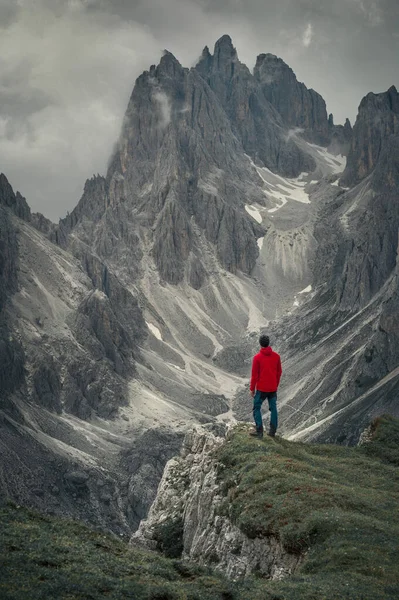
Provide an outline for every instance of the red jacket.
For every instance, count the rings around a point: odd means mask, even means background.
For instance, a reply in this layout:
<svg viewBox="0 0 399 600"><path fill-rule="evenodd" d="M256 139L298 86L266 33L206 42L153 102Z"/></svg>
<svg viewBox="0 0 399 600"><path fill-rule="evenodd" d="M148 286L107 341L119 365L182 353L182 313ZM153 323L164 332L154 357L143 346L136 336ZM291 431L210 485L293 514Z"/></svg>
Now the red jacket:
<svg viewBox="0 0 399 600"><path fill-rule="evenodd" d="M251 391L257 390L267 392L272 392L277 391L282 373L281 360L279 355L269 346L265 348L261 348L259 353L254 356L252 366L252 370L250 386Z"/></svg>

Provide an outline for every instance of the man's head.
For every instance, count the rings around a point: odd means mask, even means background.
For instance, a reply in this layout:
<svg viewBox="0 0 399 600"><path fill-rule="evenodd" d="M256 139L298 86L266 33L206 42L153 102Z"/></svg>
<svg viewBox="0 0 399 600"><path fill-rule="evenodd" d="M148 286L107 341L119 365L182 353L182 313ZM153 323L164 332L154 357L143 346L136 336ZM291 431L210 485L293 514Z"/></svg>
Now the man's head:
<svg viewBox="0 0 399 600"><path fill-rule="evenodd" d="M261 347L268 347L269 345L270 339L269 341L269 336L262 334L259 339L259 343Z"/></svg>

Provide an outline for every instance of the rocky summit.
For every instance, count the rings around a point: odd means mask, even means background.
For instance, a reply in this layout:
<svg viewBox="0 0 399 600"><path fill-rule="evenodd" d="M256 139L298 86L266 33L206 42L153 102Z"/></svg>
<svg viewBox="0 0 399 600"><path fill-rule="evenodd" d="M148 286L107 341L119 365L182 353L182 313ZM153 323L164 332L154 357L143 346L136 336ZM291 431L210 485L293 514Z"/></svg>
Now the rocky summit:
<svg viewBox="0 0 399 600"><path fill-rule="evenodd" d="M298 81L289 66L273 54L260 54L252 71L240 61L230 36L218 39L212 52L205 47L196 66L187 69L168 51L135 81L119 137L111 154L107 172L88 179L75 209L57 224L31 211L25 198L0 176L0 496L51 514L72 516L118 534L129 537L149 511L167 461L177 454L188 430L201 425L216 429L231 421L251 419L248 379L252 354L257 349L259 332L267 329L284 365L279 398L281 433L285 438L355 445L371 420L385 412L398 416L399 357L398 290L399 169L398 94L394 87L380 94L368 94L361 102L356 123L335 124L321 96ZM275 542L274 573L286 568L283 549Z"/></svg>

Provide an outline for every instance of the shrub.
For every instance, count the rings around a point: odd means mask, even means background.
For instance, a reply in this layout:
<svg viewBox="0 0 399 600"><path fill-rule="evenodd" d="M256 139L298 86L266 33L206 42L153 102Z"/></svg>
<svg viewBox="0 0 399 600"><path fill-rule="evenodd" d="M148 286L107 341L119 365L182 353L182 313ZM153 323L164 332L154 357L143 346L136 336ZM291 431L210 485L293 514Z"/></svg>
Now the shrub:
<svg viewBox="0 0 399 600"><path fill-rule="evenodd" d="M183 521L180 517L173 520L167 520L157 525L154 529L154 538L157 543L157 549L163 553L167 558L180 558L183 551Z"/></svg>

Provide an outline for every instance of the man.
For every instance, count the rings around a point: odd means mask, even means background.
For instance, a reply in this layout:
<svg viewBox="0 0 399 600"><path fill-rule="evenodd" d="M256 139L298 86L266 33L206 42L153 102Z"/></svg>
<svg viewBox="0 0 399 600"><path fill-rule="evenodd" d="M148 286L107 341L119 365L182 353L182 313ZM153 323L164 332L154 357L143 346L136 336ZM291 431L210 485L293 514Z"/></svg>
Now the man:
<svg viewBox="0 0 399 600"><path fill-rule="evenodd" d="M268 398L269 410L271 414L270 419L270 427L268 435L274 438L276 433L278 424L277 404L277 392L282 372L280 355L273 351L269 344L269 338L266 334L259 337L260 352L253 357L252 370L250 388L251 395L254 399L253 406L253 413L256 429L249 434L255 437L263 438L263 426L261 408L264 400Z"/></svg>

